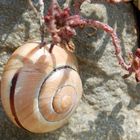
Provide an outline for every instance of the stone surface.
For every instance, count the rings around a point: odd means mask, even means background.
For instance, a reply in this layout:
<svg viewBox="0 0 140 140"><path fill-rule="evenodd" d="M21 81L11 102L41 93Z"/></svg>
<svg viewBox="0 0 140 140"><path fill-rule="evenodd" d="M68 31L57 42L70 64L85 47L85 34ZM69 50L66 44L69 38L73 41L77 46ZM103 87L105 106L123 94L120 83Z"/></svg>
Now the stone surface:
<svg viewBox="0 0 140 140"><path fill-rule="evenodd" d="M83 97L75 113L69 121L67 125L56 131L44 134L33 134L25 131L13 125L6 116L0 104L0 139L5 140L44 140L116 140L140 140L139 136L140 132L140 85L135 82L134 76L124 80L121 76L126 73L119 66L114 54L114 49L110 38L107 34L100 30L96 30L89 28L77 30L78 36L74 37L74 42L76 45L76 54L78 59L80 71L84 89ZM4 0L0 0L0 73L2 73L4 64L5 64L13 51L22 44L28 40L37 39L39 38L39 26L35 16L31 10L30 11L25 0L12 0L8 1ZM102 3L91 3L85 2L81 7L81 13L84 17L98 20L107 23L115 29L121 41L123 55L127 60L127 52L130 50L134 50L137 46L137 41L136 22L135 22L133 10L130 4L117 4L117 5ZM94 35L89 37L88 34L94 32ZM46 8L50 1L50 0L46 4ZM59 2L63 3L62 0Z"/></svg>

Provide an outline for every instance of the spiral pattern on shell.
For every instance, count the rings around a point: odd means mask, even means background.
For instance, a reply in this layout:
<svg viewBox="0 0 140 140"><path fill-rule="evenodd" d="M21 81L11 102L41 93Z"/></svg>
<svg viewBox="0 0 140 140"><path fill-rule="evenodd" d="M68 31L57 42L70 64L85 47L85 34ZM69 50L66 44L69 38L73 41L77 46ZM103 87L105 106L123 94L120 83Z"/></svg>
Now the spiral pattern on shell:
<svg viewBox="0 0 140 140"><path fill-rule="evenodd" d="M78 104L82 94L82 84L78 72L77 66L77 62L75 56L70 52L59 46L54 46L53 52L49 53L50 44L45 45L45 47L40 48L38 42L31 42L33 43L28 43L24 45L19 48L13 53L5 67L4 72L2 77L1 90L1 94L2 104L6 112L9 117L16 125L25 129L32 132L38 133L42 133L51 131L56 129L64 125L68 120L75 110Z"/></svg>

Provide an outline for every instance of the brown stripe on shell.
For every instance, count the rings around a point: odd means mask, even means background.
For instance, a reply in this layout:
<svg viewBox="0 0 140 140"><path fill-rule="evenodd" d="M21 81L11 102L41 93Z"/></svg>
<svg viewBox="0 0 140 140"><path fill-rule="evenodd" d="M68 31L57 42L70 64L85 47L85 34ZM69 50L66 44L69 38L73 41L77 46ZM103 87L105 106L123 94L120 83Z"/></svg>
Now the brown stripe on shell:
<svg viewBox="0 0 140 140"><path fill-rule="evenodd" d="M54 68L54 70L51 72L44 78L44 81L42 82L42 85L40 86L40 89L39 88L38 101L40 97L41 90L43 87L47 79L53 75L54 72L58 71L63 69L70 69L73 70L77 72L77 70L68 65L65 65L65 66L59 66L60 67ZM44 117L45 120L49 121L49 122L55 122L56 120L55 121L49 120L48 118ZM58 112L57 113L52 103L52 104L53 109L56 114L59 114ZM40 105L38 106L39 107L39 110L41 114L44 116L42 113L41 108L40 108ZM69 110L71 112L72 111L72 108ZM64 118L60 119L63 120ZM70 86L70 85L67 85L67 86ZM59 120L57 120L58 122ZM60 114L62 114L60 113Z"/></svg>
<svg viewBox="0 0 140 140"><path fill-rule="evenodd" d="M14 98L16 85L20 70L17 72L16 72L12 79L11 83L10 92L10 105L11 111L14 117L14 119L18 125L20 127L28 131L30 130L25 129L21 123L20 122L16 113L14 102ZM26 61L30 61L28 59L29 56L33 55L36 51L40 49L40 44L38 45L30 52L24 57L22 61L25 63Z"/></svg>
<svg viewBox="0 0 140 140"><path fill-rule="evenodd" d="M10 90L10 103L11 111L13 115L15 120L18 125L19 126L24 129L26 130L22 125L19 120L16 113L14 102L14 98L16 85L19 73L18 71L17 74L16 72L12 79Z"/></svg>
<svg viewBox="0 0 140 140"><path fill-rule="evenodd" d="M67 68L74 70L75 72L76 70L70 66L66 65L67 66L62 66L55 68L54 69L51 73L50 71L50 73L44 80L40 88L39 93L41 92L41 88L42 88L45 82L52 74L58 70L64 69L68 69Z"/></svg>
<svg viewBox="0 0 140 140"><path fill-rule="evenodd" d="M15 101L14 98L16 85L18 78L20 70L16 73L15 74L12 79L10 90L10 105L11 111L14 117L14 119L18 126L25 130L26 131L31 132L25 128L20 122L16 113L14 101Z"/></svg>
<svg viewBox="0 0 140 140"><path fill-rule="evenodd" d="M23 126L20 122L16 113L14 102L14 98L16 85L18 78L20 70L16 73L15 74L12 79L11 83L10 92L10 103L11 111L13 115L15 120L19 127L23 128L24 130L28 131L30 131L23 127ZM45 82L52 74L58 70L64 69L68 69L66 68L71 69L75 71L77 71L75 69L70 66L66 65L67 66L61 66L54 69L44 80L40 88L39 94L40 94L42 86L43 86Z"/></svg>

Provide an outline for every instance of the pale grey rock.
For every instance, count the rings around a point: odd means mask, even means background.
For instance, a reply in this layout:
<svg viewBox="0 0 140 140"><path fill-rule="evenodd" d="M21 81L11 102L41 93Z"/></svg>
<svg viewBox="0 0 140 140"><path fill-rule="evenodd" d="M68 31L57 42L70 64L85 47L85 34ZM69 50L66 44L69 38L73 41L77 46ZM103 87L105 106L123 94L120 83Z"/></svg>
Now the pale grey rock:
<svg viewBox="0 0 140 140"><path fill-rule="evenodd" d="M124 80L122 77L126 72L121 69L115 57L114 50L110 37L103 31L86 28L86 29L77 29L78 36L74 37L74 42L76 45L76 54L78 59L80 71L84 89L84 95L75 113L66 126L54 132L43 134L33 134L25 131L13 125L6 116L1 105L0 108L0 139L5 140L44 140L140 140L139 136L140 132L140 85L135 82L134 76ZM39 39L39 25L35 15L28 7L26 1L22 0L0 0L0 49L1 47L0 56L0 74L2 73L3 67L14 50L26 41L34 39ZM91 3L85 2L81 7L81 13L84 17L89 18L107 23L116 30L121 42L123 55L127 60L127 52L130 50L134 50L137 46L137 35L133 10L130 4L117 4L117 5L102 3ZM89 37L86 33L96 32L93 36ZM46 2L46 10L50 1L50 0ZM63 3L63 1L61 0L58 2Z"/></svg>

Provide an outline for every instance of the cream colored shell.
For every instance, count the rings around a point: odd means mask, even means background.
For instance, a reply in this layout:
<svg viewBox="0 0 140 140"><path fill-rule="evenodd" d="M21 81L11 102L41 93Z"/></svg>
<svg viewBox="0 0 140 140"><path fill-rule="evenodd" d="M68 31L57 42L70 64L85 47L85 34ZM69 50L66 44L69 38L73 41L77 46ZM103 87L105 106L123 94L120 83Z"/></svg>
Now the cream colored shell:
<svg viewBox="0 0 140 140"><path fill-rule="evenodd" d="M35 42L31 42L33 43L28 43L19 48L13 53L5 67L4 72L2 77L1 90L1 96L2 102L4 109L9 117L16 125L25 129L32 132L38 133L42 133L51 131L56 129L64 125L68 120L75 110L81 97L82 93L82 84L79 75L77 71L77 64L76 59L73 54L59 46L54 46L53 52L49 53L49 45L45 45L45 47L40 48L39 43Z"/></svg>

